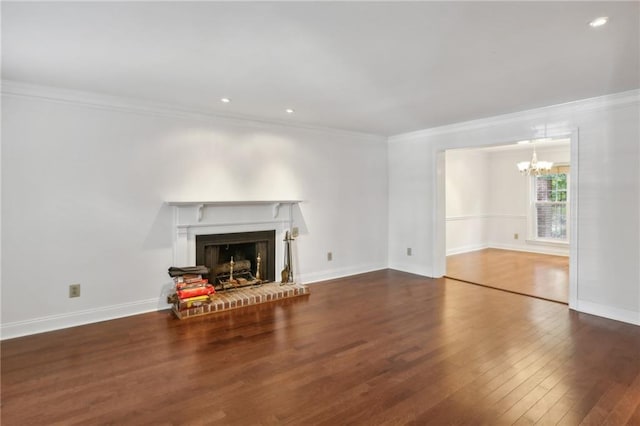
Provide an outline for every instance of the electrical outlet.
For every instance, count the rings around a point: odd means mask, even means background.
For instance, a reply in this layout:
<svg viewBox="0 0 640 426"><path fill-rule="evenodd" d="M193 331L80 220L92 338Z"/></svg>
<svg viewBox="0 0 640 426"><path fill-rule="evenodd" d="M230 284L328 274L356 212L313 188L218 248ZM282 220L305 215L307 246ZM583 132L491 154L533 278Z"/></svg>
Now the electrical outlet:
<svg viewBox="0 0 640 426"><path fill-rule="evenodd" d="M332 261L332 257L333 258L332 252L327 252L327 261Z"/></svg>
<svg viewBox="0 0 640 426"><path fill-rule="evenodd" d="M81 291L81 285L79 284L71 284L73 285L69 285L69 298L71 298L80 297Z"/></svg>
<svg viewBox="0 0 640 426"><path fill-rule="evenodd" d="M299 233L299 228L297 227L293 227L291 232L291 236L294 238L298 237Z"/></svg>
<svg viewBox="0 0 640 426"><path fill-rule="evenodd" d="M412 256L412 248L408 247L406 253L407 251L407 256Z"/></svg>
<svg viewBox="0 0 640 426"><path fill-rule="evenodd" d="M518 233L514 233L514 239L517 240L519 239L519 235Z"/></svg>

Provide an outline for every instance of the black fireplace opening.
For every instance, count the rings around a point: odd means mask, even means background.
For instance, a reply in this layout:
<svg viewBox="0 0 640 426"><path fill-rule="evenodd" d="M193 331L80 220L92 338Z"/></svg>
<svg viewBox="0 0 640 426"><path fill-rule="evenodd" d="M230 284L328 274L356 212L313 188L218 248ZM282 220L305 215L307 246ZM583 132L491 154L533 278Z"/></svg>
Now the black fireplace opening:
<svg viewBox="0 0 640 426"><path fill-rule="evenodd" d="M196 264L206 266L209 270L208 278L210 283L214 285L216 291L256 284L255 278L259 277L263 282L270 282L275 281L275 230L264 231L201 235L196 235ZM225 282L229 280L230 264L233 257L236 282L232 286ZM258 263L261 267L258 272ZM258 254L260 258L260 262L258 262Z"/></svg>

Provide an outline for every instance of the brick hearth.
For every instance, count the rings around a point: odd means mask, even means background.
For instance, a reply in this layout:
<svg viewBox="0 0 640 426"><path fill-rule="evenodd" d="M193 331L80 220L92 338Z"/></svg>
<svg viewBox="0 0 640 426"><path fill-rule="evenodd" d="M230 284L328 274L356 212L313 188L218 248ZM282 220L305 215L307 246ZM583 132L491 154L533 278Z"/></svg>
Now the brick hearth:
<svg viewBox="0 0 640 426"><path fill-rule="evenodd" d="M179 311L175 307L173 311L178 318L182 319L219 312L227 311L232 309L274 301L282 299L307 295L309 294L309 290L307 286L300 284L292 284L280 285L280 283L270 283L255 287L243 288L216 293L212 297L212 301L207 304Z"/></svg>

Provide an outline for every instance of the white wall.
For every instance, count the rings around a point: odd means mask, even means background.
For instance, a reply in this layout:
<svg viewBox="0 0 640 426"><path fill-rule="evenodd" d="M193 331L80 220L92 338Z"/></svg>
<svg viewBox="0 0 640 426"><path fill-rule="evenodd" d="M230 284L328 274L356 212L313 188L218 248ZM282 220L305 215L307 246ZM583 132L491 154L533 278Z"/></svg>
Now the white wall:
<svg viewBox="0 0 640 426"><path fill-rule="evenodd" d="M529 206L530 177L522 177L516 167L517 162L530 160L532 150L522 151L501 151L491 152L488 156L489 177L490 187L487 191L489 197L488 246L495 248L528 251L540 253L563 255L569 255L569 247L560 245L546 245L527 240L532 237L528 222ZM570 164L570 146L546 148L539 146L537 150L539 160L551 161L557 164ZM519 239L513 239L517 232Z"/></svg>
<svg viewBox="0 0 640 426"><path fill-rule="evenodd" d="M488 230L489 226L488 207L488 190L490 186L489 176L488 153L476 150L448 150L446 154L445 181L446 189L446 241L447 255L476 250L488 247Z"/></svg>
<svg viewBox="0 0 640 426"><path fill-rule="evenodd" d="M579 142L572 153L579 161L579 239L575 248L577 286L571 308L629 322L640 323L640 176L636 165L640 162L639 95L638 91L392 137L387 144L383 138L325 130L298 128L208 117L131 104L97 96L36 89L9 93L4 85L2 103L2 338L163 308L162 288L169 282L165 269L172 265L172 214L166 200L306 199L294 218L303 235L296 241L302 280L307 282L389 267L429 276L442 276L445 260L444 150L483 146L542 136L540 129L547 125L552 136L578 129ZM68 299L66 290L71 283L82 283L82 298ZM326 251L334 252L334 262L326 262Z"/></svg>
<svg viewBox="0 0 640 426"><path fill-rule="evenodd" d="M640 179L637 170L640 159L640 92L633 91L592 99L396 136L389 140L389 266L393 268L430 276L442 276L445 266L444 151L450 149L491 145L544 136L545 128L548 136L559 136L574 131L576 138L572 143L572 166L574 178L579 177L577 220L578 236L573 242L571 260L575 261L570 306L577 310L633 323L640 324L640 268L637 260L640 254ZM410 244L414 246L413 256L407 256L404 247Z"/></svg>
<svg viewBox="0 0 640 426"><path fill-rule="evenodd" d="M304 199L293 220L302 233L295 243L303 283L387 267L387 146L385 138L334 131L262 124L246 121L206 117L135 104L104 97L50 89L4 85L2 101L2 329L4 338L163 308L162 290L170 281L166 271L172 264L173 216L165 201ZM81 298L68 299L68 285L82 283ZM326 251L333 251L333 262L327 262Z"/></svg>

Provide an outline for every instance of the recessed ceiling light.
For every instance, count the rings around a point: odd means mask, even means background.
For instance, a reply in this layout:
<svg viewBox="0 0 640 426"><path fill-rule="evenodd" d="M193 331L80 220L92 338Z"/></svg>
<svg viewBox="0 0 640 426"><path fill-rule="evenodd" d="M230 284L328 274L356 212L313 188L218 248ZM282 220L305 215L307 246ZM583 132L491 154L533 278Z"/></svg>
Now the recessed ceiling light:
<svg viewBox="0 0 640 426"><path fill-rule="evenodd" d="M285 113L292 114L296 111L295 110L291 108L287 108L285 111L287 112Z"/></svg>
<svg viewBox="0 0 640 426"><path fill-rule="evenodd" d="M521 140L523 141L518 141L517 144L521 145L528 144L532 141L528 140Z"/></svg>
<svg viewBox="0 0 640 426"><path fill-rule="evenodd" d="M596 18L590 22L589 23L590 26L594 28L600 27L606 24L607 23L609 18L607 17L599 17L597 18Z"/></svg>
<svg viewBox="0 0 640 426"><path fill-rule="evenodd" d="M223 103L229 103L231 100L230 99L225 97L226 98L222 98L219 100Z"/></svg>

